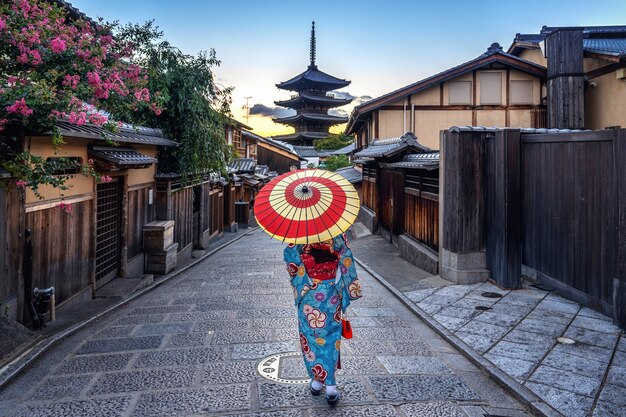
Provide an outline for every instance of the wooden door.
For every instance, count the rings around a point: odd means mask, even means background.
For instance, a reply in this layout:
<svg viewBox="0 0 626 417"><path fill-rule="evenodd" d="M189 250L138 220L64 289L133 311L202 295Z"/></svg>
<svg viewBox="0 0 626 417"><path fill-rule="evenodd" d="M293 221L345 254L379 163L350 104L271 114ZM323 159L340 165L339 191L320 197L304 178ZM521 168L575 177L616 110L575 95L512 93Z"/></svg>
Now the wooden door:
<svg viewBox="0 0 626 417"><path fill-rule="evenodd" d="M401 170L383 169L380 173L380 199L379 203L380 211L380 224L393 235L398 235L402 233L403 227L404 191L404 176Z"/></svg>
<svg viewBox="0 0 626 417"><path fill-rule="evenodd" d="M117 276L120 265L122 220L122 181L116 178L112 182L97 184L97 208L96 217L97 221L96 230L96 287L100 287Z"/></svg>

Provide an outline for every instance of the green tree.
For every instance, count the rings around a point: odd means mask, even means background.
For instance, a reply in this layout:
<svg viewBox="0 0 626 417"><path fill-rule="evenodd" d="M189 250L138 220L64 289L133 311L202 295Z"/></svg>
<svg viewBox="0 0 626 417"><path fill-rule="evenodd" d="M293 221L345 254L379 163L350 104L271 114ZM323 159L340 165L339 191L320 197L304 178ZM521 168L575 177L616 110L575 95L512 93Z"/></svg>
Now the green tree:
<svg viewBox="0 0 626 417"><path fill-rule="evenodd" d="M159 91L161 110L158 114L146 110L133 112L123 111L115 114L121 119L129 120L137 124L161 128L167 137L180 143L179 147L167 150L159 155L159 172L178 172L186 178L190 174L215 170L225 171L228 155L233 156L226 143L224 127L229 123L231 88L219 88L214 81L213 68L220 64L216 57L215 51L202 52L194 56L186 54L162 39L163 33L151 21L141 25L127 25L120 30L117 37L134 45L137 52L133 58L148 74L148 88L152 91Z"/></svg>
<svg viewBox="0 0 626 417"><path fill-rule="evenodd" d="M351 163L346 155L334 155L327 158L325 162L326 164L326 169L331 171L335 171L340 168L351 166Z"/></svg>
<svg viewBox="0 0 626 417"><path fill-rule="evenodd" d="M343 135L331 135L323 139L318 139L313 142L316 150L335 150L340 149L348 145L354 141L354 137Z"/></svg>

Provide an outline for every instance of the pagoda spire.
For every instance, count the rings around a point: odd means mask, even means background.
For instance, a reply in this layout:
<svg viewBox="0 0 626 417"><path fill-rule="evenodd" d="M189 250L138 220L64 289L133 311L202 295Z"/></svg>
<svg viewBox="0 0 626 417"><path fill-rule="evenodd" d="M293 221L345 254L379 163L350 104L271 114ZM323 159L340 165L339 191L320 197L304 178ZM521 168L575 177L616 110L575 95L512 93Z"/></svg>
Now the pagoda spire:
<svg viewBox="0 0 626 417"><path fill-rule="evenodd" d="M313 20L312 25L311 35L310 46L310 61L311 59L310 67L316 67L315 63L316 53L316 48L315 27L315 23Z"/></svg>

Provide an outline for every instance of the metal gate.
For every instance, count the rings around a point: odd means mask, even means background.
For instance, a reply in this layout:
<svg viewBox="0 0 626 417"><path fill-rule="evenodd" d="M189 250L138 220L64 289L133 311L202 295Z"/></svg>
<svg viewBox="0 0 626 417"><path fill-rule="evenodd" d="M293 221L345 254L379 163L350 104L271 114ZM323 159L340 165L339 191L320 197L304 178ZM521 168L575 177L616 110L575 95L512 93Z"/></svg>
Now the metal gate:
<svg viewBox="0 0 626 417"><path fill-rule="evenodd" d="M121 219L122 197L121 181L114 180L111 182L97 185L97 209L96 252L96 271L95 271L97 286L103 285L110 280L117 276L120 263L121 235L121 231L122 223Z"/></svg>

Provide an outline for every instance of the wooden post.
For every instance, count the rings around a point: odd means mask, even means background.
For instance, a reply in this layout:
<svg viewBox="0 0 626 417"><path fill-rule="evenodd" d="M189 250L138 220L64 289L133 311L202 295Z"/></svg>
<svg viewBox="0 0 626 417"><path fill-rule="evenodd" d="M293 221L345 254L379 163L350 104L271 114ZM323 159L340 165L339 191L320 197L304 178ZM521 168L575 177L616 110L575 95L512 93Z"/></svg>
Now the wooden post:
<svg viewBox="0 0 626 417"><path fill-rule="evenodd" d="M442 230L440 274L444 278L460 284L467 284L486 280L489 276L489 272L486 268L486 261L483 238L484 216L484 141L487 134L493 135L493 132L478 131L471 128L454 128L442 133L440 159L445 162L440 172L442 176L440 195L444 197L441 206L441 226Z"/></svg>
<svg viewBox="0 0 626 417"><path fill-rule="evenodd" d="M617 231L615 235L616 241L615 249L616 253L616 257L615 276L613 280L613 300L614 322L622 329L626 329L626 129L620 129L616 134L614 142L614 165L615 169L617 190L616 194L617 206Z"/></svg>
<svg viewBox="0 0 626 417"><path fill-rule="evenodd" d="M494 168L488 175L493 175L492 179L488 183L493 186L488 188L485 193L490 194L487 204L491 205L487 210L488 215L485 221L490 223L489 234L485 236L487 251L487 263L490 268L492 277L499 285L505 288L519 288L521 284L522 243L521 188L521 133L519 129L498 130L493 143L494 149L493 156L495 161L485 161Z"/></svg>

